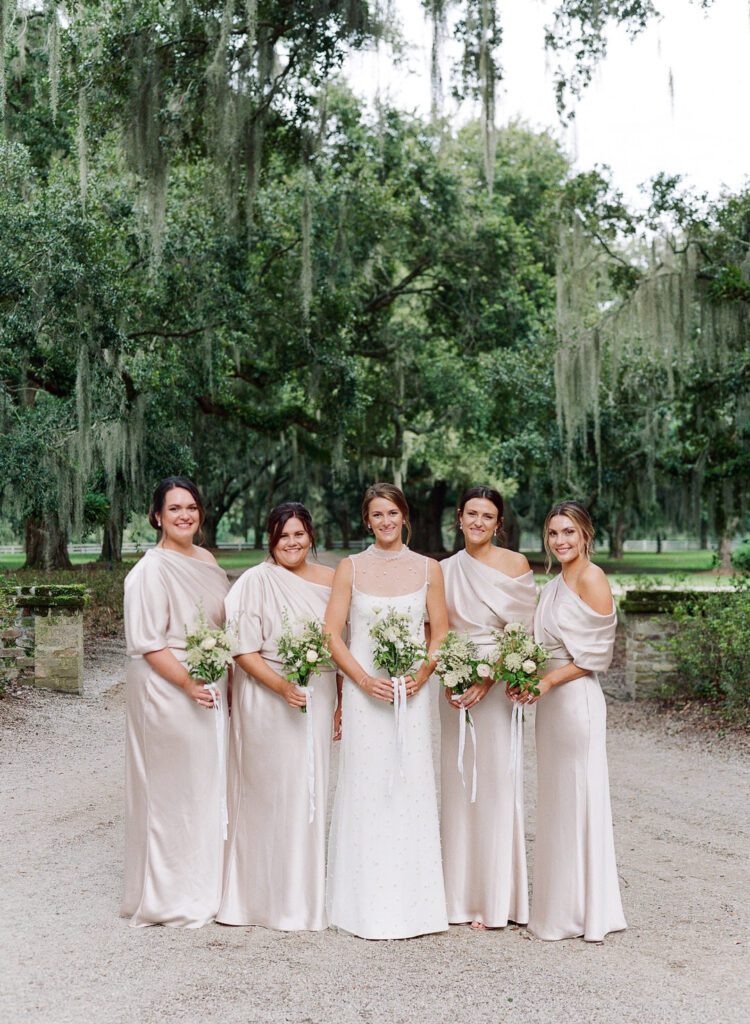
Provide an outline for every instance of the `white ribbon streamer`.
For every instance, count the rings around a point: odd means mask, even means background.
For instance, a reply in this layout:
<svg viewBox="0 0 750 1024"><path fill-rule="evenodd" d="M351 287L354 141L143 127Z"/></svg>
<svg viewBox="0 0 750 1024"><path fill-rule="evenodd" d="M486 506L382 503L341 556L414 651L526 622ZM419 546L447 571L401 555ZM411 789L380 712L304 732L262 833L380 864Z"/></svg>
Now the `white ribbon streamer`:
<svg viewBox="0 0 750 1024"><path fill-rule="evenodd" d="M405 676L391 678L393 690L394 722L394 740L396 751L396 762L391 773L388 790L388 795L392 793L397 768L401 779L405 778L403 761L404 757L406 721L407 697Z"/></svg>
<svg viewBox="0 0 750 1024"><path fill-rule="evenodd" d="M508 771L514 774L514 794L518 799L518 786L521 776L523 753L523 708L518 702L514 702L511 723L511 735Z"/></svg>
<svg viewBox="0 0 750 1024"><path fill-rule="evenodd" d="M467 723L468 725L473 746L473 764L471 798L470 803L476 802L477 784L477 746L475 724L469 711L462 708L459 714L459 733L457 767L465 789L464 766L464 760L466 729Z"/></svg>
<svg viewBox="0 0 750 1024"><path fill-rule="evenodd" d="M217 743L217 750L219 762L220 804L220 816L223 839L227 840L228 813L226 792L227 788L226 771L224 719L221 711L220 694L216 683L204 683L204 688L210 693L212 701L215 720Z"/></svg>
<svg viewBox="0 0 750 1024"><path fill-rule="evenodd" d="M313 703L312 698L314 691L313 686L307 685L304 689L307 695L306 712L306 750L307 776L309 800L309 811L308 824L314 821L316 805L315 794L315 754L313 724Z"/></svg>

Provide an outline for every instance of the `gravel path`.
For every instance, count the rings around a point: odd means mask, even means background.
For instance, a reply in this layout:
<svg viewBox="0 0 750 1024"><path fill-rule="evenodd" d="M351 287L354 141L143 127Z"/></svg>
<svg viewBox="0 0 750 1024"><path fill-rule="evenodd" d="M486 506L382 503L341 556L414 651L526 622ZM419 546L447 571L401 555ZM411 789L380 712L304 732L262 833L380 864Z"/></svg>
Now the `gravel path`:
<svg viewBox="0 0 750 1024"><path fill-rule="evenodd" d="M0 913L0 1019L9 1024L172 1024L244 1024L290 1022L297 1024L410 1024L532 1022L745 1024L750 1019L748 821L750 801L750 758L742 741L702 736L648 719L649 709L615 703L610 708L610 763L618 856L629 930L594 946L578 940L543 944L517 928L481 933L455 926L445 935L405 941L371 943L333 932L289 934L212 925L198 931L129 928L117 917L122 860L123 668L120 644L111 643L88 660L86 697L28 691L0 702L0 820L2 824L2 901ZM527 736L529 839L533 855L533 749L530 729Z"/></svg>

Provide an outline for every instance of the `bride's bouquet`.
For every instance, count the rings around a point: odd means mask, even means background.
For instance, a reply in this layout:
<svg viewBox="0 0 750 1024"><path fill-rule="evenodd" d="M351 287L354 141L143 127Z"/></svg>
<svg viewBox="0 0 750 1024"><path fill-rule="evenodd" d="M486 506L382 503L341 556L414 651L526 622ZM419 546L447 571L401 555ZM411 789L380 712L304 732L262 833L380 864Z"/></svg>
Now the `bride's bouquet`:
<svg viewBox="0 0 750 1024"><path fill-rule="evenodd" d="M521 693L539 696L539 689L537 685L540 670L544 667L548 656L543 647L535 642L521 623L512 622L505 625L503 632L495 632L496 647L494 652L495 668L495 679L499 682L503 682L511 689L517 690Z"/></svg>
<svg viewBox="0 0 750 1024"><path fill-rule="evenodd" d="M436 654L437 658L436 674L441 684L457 695L463 694L476 682L492 682L492 667L480 659L478 649L469 636L451 630L447 633ZM466 711L467 721L470 714Z"/></svg>
<svg viewBox="0 0 750 1024"><path fill-rule="evenodd" d="M370 635L374 642L373 649L373 661L376 666L382 669L394 680L407 675L422 662L427 659L426 647L412 636L412 624L408 615L396 611L393 607L389 607L384 615L376 619L370 630Z"/></svg>
<svg viewBox="0 0 750 1024"><path fill-rule="evenodd" d="M204 681L204 685L209 689L223 677L232 661L231 644L231 632L225 629L210 629L202 609L191 632L186 632L186 662L191 676Z"/></svg>
<svg viewBox="0 0 750 1024"><path fill-rule="evenodd" d="M285 677L298 687L308 687L310 676L324 669L331 669L335 667L329 645L329 635L325 633L323 622L313 619L298 621L293 627L285 610L282 617L283 628L277 643L277 650L282 664ZM302 705L299 710L304 714L307 709Z"/></svg>

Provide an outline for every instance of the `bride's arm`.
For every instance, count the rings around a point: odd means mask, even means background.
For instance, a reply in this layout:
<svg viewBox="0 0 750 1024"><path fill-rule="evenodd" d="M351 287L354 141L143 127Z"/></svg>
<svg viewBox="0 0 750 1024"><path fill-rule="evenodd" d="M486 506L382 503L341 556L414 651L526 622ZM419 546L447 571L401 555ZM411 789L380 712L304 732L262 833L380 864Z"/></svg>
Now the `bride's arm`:
<svg viewBox="0 0 750 1024"><path fill-rule="evenodd" d="M437 661L436 653L448 631L448 615L445 597L443 576L439 563L431 559L429 563L429 586L427 594L427 609L429 621L429 631L426 630L428 649L428 661L424 663L414 675L414 679L418 689L427 682L435 669Z"/></svg>
<svg viewBox="0 0 750 1024"><path fill-rule="evenodd" d="M336 570L332 586L332 590L325 618L325 629L330 637L330 648L334 660L343 673L371 696L384 701L392 701L393 689L390 681L368 674L350 652L342 637L350 608L353 576L351 558L345 558L340 563Z"/></svg>

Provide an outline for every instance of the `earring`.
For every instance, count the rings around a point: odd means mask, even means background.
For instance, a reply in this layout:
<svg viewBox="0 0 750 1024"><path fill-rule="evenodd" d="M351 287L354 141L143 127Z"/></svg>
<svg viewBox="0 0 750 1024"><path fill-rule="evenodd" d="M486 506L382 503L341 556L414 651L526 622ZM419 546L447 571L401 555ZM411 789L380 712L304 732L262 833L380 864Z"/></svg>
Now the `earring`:
<svg viewBox="0 0 750 1024"><path fill-rule="evenodd" d="M160 529L161 529L161 520L157 520L157 528Z"/></svg>
<svg viewBox="0 0 750 1024"><path fill-rule="evenodd" d="M463 532L463 526L461 522L459 522L458 525L458 530L461 532Z"/></svg>

